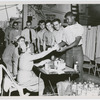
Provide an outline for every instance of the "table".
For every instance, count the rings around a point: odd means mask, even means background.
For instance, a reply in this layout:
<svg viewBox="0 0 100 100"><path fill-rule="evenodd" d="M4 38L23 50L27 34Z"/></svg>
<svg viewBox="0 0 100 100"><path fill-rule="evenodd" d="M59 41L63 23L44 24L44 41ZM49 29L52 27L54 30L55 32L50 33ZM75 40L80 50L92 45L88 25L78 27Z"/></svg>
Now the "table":
<svg viewBox="0 0 100 100"><path fill-rule="evenodd" d="M69 80L70 78L73 74L77 74L80 73L71 68L66 66L66 68L62 70L60 70L50 69L49 71L45 70L45 68L44 67L40 68L38 68L39 71L44 74L48 76L52 76L51 75L55 76L56 74L56 76L61 75L59 76L66 74L64 75L68 75L69 76Z"/></svg>
<svg viewBox="0 0 100 100"><path fill-rule="evenodd" d="M41 75L42 74L46 75L48 81L50 85L51 89L53 93L54 94L55 94L52 84L50 80L50 77L54 78L55 76L57 78L58 76L58 78L62 76L63 77L62 75L68 75L69 79L70 82L72 80L70 79L72 75L77 74L79 73L77 72L73 69L69 67L65 66L67 67L60 72L61 71L57 71L53 69L52 68L50 72L47 71L47 69L46 71L44 67L40 68L36 68L39 70L40 73L39 76L40 79ZM58 72L58 73L57 74L57 72Z"/></svg>

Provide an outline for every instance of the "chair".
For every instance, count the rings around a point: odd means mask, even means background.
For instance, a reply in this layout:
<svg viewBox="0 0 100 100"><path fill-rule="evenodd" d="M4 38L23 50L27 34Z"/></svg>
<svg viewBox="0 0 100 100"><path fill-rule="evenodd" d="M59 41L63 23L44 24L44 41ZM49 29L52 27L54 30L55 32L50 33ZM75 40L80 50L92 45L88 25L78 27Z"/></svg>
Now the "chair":
<svg viewBox="0 0 100 100"><path fill-rule="evenodd" d="M20 96L28 96L29 95L29 93L24 94L24 90L25 88L27 89L25 86L19 84L19 85L17 81L16 82L10 73L5 67L4 65L0 64L0 68L2 68L6 74L6 75L8 79L11 82L11 84L8 90L9 90L9 97L13 91L18 91ZM5 83L6 84L10 83L8 81ZM3 89L4 89L4 84L3 84ZM40 78L39 79L40 79ZM3 83L4 83L4 82ZM3 95L3 94L2 95Z"/></svg>
<svg viewBox="0 0 100 100"><path fill-rule="evenodd" d="M90 59L90 58L85 55L84 56L84 60L83 67L84 69L88 69L88 74L90 74L91 69L95 75L95 71L94 68L95 70L95 65L93 65Z"/></svg>
<svg viewBox="0 0 100 100"><path fill-rule="evenodd" d="M95 60L95 75L97 71L98 74L100 78L100 67L98 67L98 64L100 64L100 57L97 57Z"/></svg>
<svg viewBox="0 0 100 100"><path fill-rule="evenodd" d="M2 81L3 77L2 68L0 66L0 93L2 96Z"/></svg>

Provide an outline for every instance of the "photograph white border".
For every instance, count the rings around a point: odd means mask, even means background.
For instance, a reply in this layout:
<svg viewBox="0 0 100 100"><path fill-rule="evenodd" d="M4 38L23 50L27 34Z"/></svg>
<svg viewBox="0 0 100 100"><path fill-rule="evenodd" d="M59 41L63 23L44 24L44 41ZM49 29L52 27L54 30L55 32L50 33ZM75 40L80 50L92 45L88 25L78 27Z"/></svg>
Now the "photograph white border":
<svg viewBox="0 0 100 100"><path fill-rule="evenodd" d="M100 0L0 0L0 5L7 4L100 4ZM35 96L25 97L17 97L19 96L9 97L8 96L2 97L1 95L0 99L3 99L12 100L10 99L15 100L17 99L22 100L22 99L27 100L31 99L34 100L32 99L37 100L45 99L52 100L58 99L63 100L61 99L66 100L64 99L71 100L75 100L76 99L81 100L85 100L92 99L93 100L100 99L99 95L98 97L92 96L94 97L85 96L87 97L82 96L78 97L79 96L72 96L74 97L70 96L72 97L66 96L61 96L63 97L59 96L56 96L52 97L54 96L49 96L49 99L48 96L42 96L44 97L39 96Z"/></svg>

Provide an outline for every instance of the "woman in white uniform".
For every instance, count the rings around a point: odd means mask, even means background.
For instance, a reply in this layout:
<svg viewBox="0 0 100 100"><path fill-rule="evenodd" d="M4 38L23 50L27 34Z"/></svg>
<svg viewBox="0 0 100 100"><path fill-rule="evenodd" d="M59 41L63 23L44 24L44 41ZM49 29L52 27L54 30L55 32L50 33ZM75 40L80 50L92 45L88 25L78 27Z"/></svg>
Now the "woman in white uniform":
<svg viewBox="0 0 100 100"><path fill-rule="evenodd" d="M21 47L22 50L19 61L19 69L17 78L18 82L26 87L27 87L28 90L36 92L39 92L39 95L43 95L44 87L44 83L42 79L41 78L39 83L38 81L40 80L38 78L32 70L34 63L33 61L37 59L39 59L45 56L58 48L57 46L51 48L46 51L42 52L38 54L31 54L30 46L29 45L25 46L27 45L23 45L22 49ZM44 63L45 65L45 62Z"/></svg>

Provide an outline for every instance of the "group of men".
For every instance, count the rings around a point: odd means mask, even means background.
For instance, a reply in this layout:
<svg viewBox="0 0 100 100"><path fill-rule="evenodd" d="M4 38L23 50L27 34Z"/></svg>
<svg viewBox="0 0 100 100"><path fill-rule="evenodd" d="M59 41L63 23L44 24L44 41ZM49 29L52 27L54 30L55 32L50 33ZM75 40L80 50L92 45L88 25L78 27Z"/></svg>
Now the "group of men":
<svg viewBox="0 0 100 100"><path fill-rule="evenodd" d="M61 23L60 19L55 19L51 22L52 21L48 20L45 22L43 22L43 21L39 23L41 29L38 33L38 34L40 45L39 45L42 50L44 49L45 50L50 47L51 47L56 44L57 44L61 47L59 51L54 54L62 58L66 63L66 65L72 68L73 68L74 65L77 61L78 63L78 69L80 73L80 77L79 80L80 82L83 78L83 67L82 69L83 62L83 58L82 41L82 36L84 32L84 29L82 25L81 25L77 22L76 22L74 14L71 12L69 12L65 14L65 18L67 22L68 26L64 28L61 24ZM41 51L41 49L38 50ZM45 28L46 25L46 30Z"/></svg>
<svg viewBox="0 0 100 100"><path fill-rule="evenodd" d="M31 28L31 22L27 21L26 24L26 28L21 31L22 30L18 30L18 23L16 22L13 23L14 28L10 30L9 35L5 35L9 37L7 42L9 44L6 48L3 54L2 58L7 68L13 75L17 76L18 74L17 72L18 68L18 62L19 58L23 58L22 61L21 65L19 65L19 66L23 66L23 64L25 68L24 69L30 65L31 67L30 72L32 69L33 63L30 63L28 66L24 61L23 63L24 58L26 61L31 60L32 61L43 57L50 53L52 51L56 50L56 52L54 56L60 57L65 60L67 66L73 68L74 63L77 61L78 61L78 69L80 73L79 72L79 77L78 81L82 81L83 79L83 70L82 66L83 64L83 60L82 41L82 36L84 32L84 27L77 22L76 22L74 14L71 12L69 12L65 14L65 18L67 22L68 25L64 28L61 24L61 23L60 19L54 19L53 21L47 20L46 21L42 20L39 21L39 28L40 28L38 32ZM34 59L34 55L32 55L33 58L30 57L32 56L26 53L24 53L28 50L26 50L27 47L25 43L25 41L29 45L31 53L36 53L34 52L40 53L35 55L37 55ZM25 76L21 77L22 73L21 73L23 68L21 67L20 70L20 78L18 75L18 78L19 80ZM28 56L31 56L29 57L23 56L23 57L17 52L20 51L22 55L23 53ZM50 52L48 48L55 48L55 44L57 46L56 49L52 49ZM16 43L17 41L17 45L16 47ZM23 52L21 51L25 50L24 52ZM31 83L33 83L32 80ZM20 36L21 38L18 37ZM59 50L58 48L59 46ZM11 53L8 53L9 52ZM46 53L47 52L49 53ZM27 60L26 59L27 57Z"/></svg>

